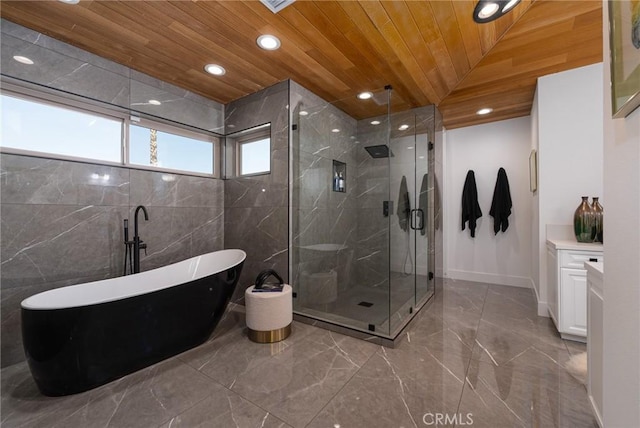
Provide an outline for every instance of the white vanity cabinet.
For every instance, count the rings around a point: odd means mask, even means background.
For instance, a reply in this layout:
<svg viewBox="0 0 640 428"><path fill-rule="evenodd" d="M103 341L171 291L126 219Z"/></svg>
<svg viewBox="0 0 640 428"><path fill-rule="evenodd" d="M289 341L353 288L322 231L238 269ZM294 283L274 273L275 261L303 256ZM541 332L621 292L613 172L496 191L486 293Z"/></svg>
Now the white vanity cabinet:
<svg viewBox="0 0 640 428"><path fill-rule="evenodd" d="M603 395L603 357L604 353L603 338L603 263L586 263L588 288L588 337L587 346L588 382L587 387L589 400L596 419L600 427L603 427L602 417Z"/></svg>
<svg viewBox="0 0 640 428"><path fill-rule="evenodd" d="M565 241L547 240L547 264L548 306L550 315L563 339L575 340L585 342L587 334L587 301L588 291L586 270L584 266L584 262L603 262L602 244L588 244L571 241Z"/></svg>

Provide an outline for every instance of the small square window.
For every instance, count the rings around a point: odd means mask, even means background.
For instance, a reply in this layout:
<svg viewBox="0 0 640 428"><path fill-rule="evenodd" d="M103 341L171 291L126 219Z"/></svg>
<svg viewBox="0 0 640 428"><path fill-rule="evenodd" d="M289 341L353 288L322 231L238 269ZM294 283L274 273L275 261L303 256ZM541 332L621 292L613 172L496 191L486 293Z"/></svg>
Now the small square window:
<svg viewBox="0 0 640 428"><path fill-rule="evenodd" d="M270 136L261 136L260 138L242 141L238 141L239 175L250 175L266 173L270 173L270 153L271 151Z"/></svg>

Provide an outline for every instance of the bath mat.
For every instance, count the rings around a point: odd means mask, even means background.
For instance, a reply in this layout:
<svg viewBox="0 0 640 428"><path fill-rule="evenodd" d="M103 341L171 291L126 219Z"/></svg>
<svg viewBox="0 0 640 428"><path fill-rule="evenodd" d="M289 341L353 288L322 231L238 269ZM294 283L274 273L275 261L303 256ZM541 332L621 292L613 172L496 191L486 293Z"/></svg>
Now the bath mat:
<svg viewBox="0 0 640 428"><path fill-rule="evenodd" d="M574 355L570 358L565 365L565 367L570 374L576 379L580 382L585 385L587 384L587 356L586 352Z"/></svg>

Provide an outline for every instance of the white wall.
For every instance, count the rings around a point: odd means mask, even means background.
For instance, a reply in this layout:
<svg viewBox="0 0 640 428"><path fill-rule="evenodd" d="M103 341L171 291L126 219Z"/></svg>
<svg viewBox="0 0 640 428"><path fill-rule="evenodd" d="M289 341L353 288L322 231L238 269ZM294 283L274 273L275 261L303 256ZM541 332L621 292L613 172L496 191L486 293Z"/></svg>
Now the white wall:
<svg viewBox="0 0 640 428"><path fill-rule="evenodd" d="M581 201L581 196L603 196L602 148L603 144L602 108L603 98L601 87L603 65L600 63L542 77L538 80L534 110L537 114L537 140L532 143L533 148L537 145L538 151L539 178L537 200L531 202L538 205L537 216L537 243L538 253L534 263L539 266L534 285L539 303L538 307L539 315L547 316L546 305L547 300L546 267L546 224L572 225L574 212ZM603 198L602 203L606 211L608 202Z"/></svg>
<svg viewBox="0 0 640 428"><path fill-rule="evenodd" d="M604 95L604 190L606 197L604 224L604 246L605 264L604 287L604 359L603 363L604 393L603 418L605 427L640 427L640 184L640 107L624 119L611 119L609 46L608 41L608 13L607 2L603 2L603 41L604 75L599 88Z"/></svg>
<svg viewBox="0 0 640 428"><path fill-rule="evenodd" d="M539 242L540 229L539 216L539 193L537 190L531 194L532 221L531 234L531 264L531 277L536 295L539 296L539 277L540 265ZM538 94L536 90L533 102L531 113L531 150L539 151L538 142L539 117L538 110ZM546 304L539 305L538 313L542 312L547 316L547 309Z"/></svg>
<svg viewBox="0 0 640 428"><path fill-rule="evenodd" d="M445 275L452 278L526 287L531 287L531 198L529 188L529 174L528 161L531 148L531 125L529 116L514 119L445 131L445 165L446 193L444 193L444 232L446 259ZM513 206L507 231L493 234L493 218L489 215L498 169L505 168L509 182ZM478 200L484 216L479 219L475 238L470 237L469 229L461 230L461 196L468 169L474 170L478 191Z"/></svg>

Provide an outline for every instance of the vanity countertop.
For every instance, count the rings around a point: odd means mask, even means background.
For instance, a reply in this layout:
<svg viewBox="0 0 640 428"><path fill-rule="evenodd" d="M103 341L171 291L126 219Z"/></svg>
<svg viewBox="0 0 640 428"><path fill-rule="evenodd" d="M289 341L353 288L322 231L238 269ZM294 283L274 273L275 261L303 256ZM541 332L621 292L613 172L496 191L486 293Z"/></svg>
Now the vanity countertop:
<svg viewBox="0 0 640 428"><path fill-rule="evenodd" d="M551 247L557 250L573 250L596 251L603 251L603 247L602 243L580 243L575 240L559 239L547 239L547 244L553 246Z"/></svg>

